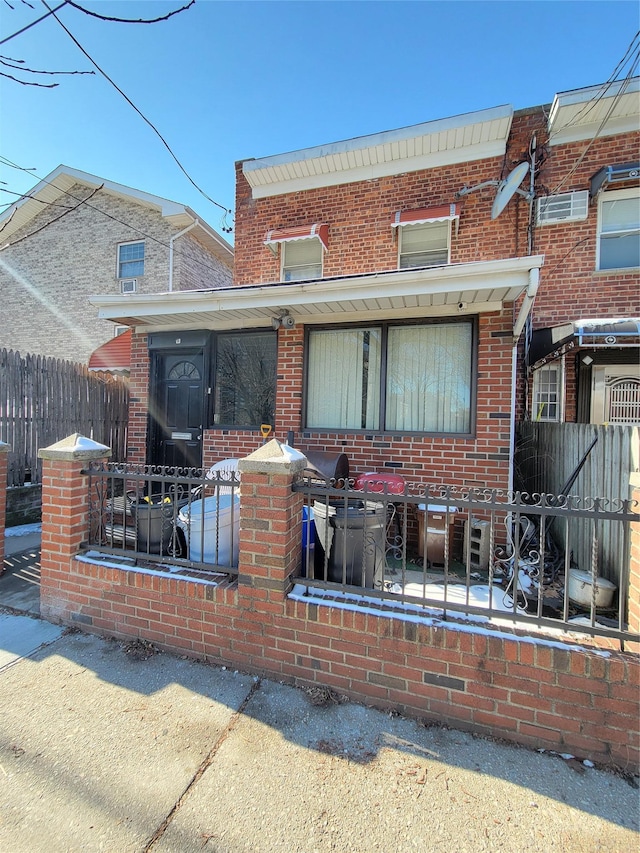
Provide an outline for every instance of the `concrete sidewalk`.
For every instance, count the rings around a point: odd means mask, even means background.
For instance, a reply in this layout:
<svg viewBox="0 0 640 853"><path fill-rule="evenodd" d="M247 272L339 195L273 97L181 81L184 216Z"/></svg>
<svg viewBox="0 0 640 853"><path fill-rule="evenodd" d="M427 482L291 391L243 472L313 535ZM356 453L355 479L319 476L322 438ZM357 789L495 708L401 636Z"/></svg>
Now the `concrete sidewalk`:
<svg viewBox="0 0 640 853"><path fill-rule="evenodd" d="M13 657L0 671L0 776L3 794L0 810L0 849L17 853L69 853L73 851L153 851L157 853L291 851L385 851L564 851L628 851L638 846L638 790L620 776L585 767L582 763L479 739L453 730L430 728L321 693L297 690L278 683L163 654L139 641L124 643L64 631L33 618L4 614L0 621L0 648ZM32 644L24 642L24 619L33 625Z"/></svg>

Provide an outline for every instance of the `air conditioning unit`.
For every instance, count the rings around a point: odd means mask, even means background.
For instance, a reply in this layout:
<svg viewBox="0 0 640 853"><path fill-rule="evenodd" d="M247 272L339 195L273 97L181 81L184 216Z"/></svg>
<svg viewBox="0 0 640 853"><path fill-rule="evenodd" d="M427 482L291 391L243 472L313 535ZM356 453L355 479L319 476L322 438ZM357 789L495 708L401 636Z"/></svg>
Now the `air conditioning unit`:
<svg viewBox="0 0 640 853"><path fill-rule="evenodd" d="M588 215L589 191L585 190L537 198L537 224L541 225L585 220Z"/></svg>
<svg viewBox="0 0 640 853"><path fill-rule="evenodd" d="M137 286L137 279L122 279L121 282L121 293L132 293L136 292Z"/></svg>

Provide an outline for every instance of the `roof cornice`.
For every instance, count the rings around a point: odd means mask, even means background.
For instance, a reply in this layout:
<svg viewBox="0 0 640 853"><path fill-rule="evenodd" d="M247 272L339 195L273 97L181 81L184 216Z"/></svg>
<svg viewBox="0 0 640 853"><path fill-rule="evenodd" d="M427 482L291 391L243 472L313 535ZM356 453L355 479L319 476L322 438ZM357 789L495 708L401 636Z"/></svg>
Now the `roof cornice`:
<svg viewBox="0 0 640 853"><path fill-rule="evenodd" d="M509 104L498 107L429 122L413 126L254 160L247 160L242 163L243 172L252 189L254 199L296 191L373 179L408 172L499 156L504 154L513 116L513 109Z"/></svg>

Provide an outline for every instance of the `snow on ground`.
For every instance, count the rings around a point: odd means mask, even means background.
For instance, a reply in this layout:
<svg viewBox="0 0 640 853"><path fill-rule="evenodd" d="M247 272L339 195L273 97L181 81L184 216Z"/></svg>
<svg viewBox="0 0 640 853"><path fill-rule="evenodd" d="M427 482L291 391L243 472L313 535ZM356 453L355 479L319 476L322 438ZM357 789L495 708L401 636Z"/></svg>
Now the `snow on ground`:
<svg viewBox="0 0 640 853"><path fill-rule="evenodd" d="M24 536L41 532L42 523L32 523L34 524L29 524L12 527L7 527L5 530L5 537L16 536Z"/></svg>

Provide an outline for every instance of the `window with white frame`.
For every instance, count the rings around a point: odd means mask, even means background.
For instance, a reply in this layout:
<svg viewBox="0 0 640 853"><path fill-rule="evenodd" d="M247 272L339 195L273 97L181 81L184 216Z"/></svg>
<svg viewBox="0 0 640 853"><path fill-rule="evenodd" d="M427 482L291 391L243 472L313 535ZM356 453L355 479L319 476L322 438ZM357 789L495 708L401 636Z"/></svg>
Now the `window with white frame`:
<svg viewBox="0 0 640 853"><path fill-rule="evenodd" d="M282 265L281 280L286 282L318 279L322 277L323 247L321 241L315 238L305 239L281 243Z"/></svg>
<svg viewBox="0 0 640 853"><path fill-rule="evenodd" d="M636 189L629 189L603 193L599 198L598 221L597 269L602 270L640 267L640 191Z"/></svg>
<svg viewBox="0 0 640 853"><path fill-rule="evenodd" d="M474 347L474 326L470 321L398 325L380 324L363 327L308 330L306 401L306 427L343 430L362 429L401 432L470 434L472 426L472 415Z"/></svg>
<svg viewBox="0 0 640 853"><path fill-rule="evenodd" d="M118 247L118 263L117 267L118 275L118 279L127 279L132 280L144 275L144 241L120 244Z"/></svg>
<svg viewBox="0 0 640 853"><path fill-rule="evenodd" d="M445 265L449 263L451 225L449 221L414 224L408 224L399 228L399 268L403 269Z"/></svg>
<svg viewBox="0 0 640 853"><path fill-rule="evenodd" d="M533 375L532 416L533 421L554 422L562 421L562 387L563 365L559 363L542 367L535 371Z"/></svg>

